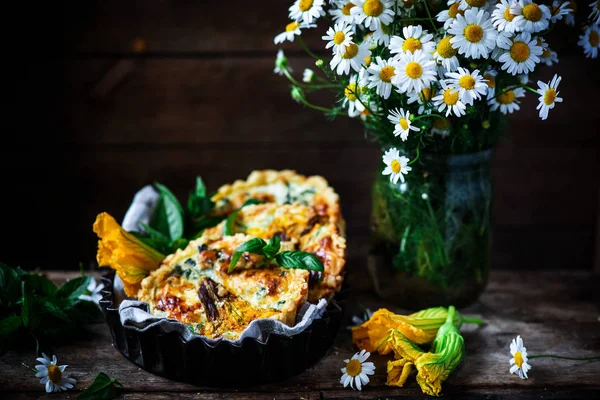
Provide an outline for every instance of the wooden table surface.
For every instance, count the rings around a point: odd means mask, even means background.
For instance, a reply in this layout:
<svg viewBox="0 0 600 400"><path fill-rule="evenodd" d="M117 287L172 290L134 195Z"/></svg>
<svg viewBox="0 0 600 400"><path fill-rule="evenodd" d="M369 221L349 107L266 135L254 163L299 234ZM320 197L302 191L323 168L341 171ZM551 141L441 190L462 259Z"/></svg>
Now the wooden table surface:
<svg viewBox="0 0 600 400"><path fill-rule="evenodd" d="M461 311L464 315L480 317L488 323L482 327L466 325L461 329L465 339L466 357L443 386L443 394L448 397L497 399L506 398L583 399L600 397L600 362L541 359L531 360L530 380L522 380L508 373L510 354L508 349L511 338L521 335L530 354L554 353L572 357L600 355L600 279L587 272L547 271L492 271L490 282L485 292L477 303ZM89 385L100 371L122 382L125 388L122 399L139 399L193 398L202 399L259 399L386 398L405 397L424 398L412 375L404 388L385 387L387 357L373 356L377 370L370 383L360 392L343 388L339 382L343 361L354 353L349 330L341 329L334 346L325 357L312 368L286 381L231 391L189 385L167 380L146 372L127 360L112 346L110 334L105 325L97 325L89 337L56 350L60 363L69 365L67 372L78 380L76 390L59 394L46 394L38 379L20 363L35 365L35 352L11 352L0 358L0 398L11 399L34 398L50 399L75 398L78 392ZM354 302L374 309L387 305L375 299L366 286L353 289ZM75 273L54 272L47 274L56 281L64 280ZM234 366L227 373L245 373ZM347 317L358 309L351 304Z"/></svg>

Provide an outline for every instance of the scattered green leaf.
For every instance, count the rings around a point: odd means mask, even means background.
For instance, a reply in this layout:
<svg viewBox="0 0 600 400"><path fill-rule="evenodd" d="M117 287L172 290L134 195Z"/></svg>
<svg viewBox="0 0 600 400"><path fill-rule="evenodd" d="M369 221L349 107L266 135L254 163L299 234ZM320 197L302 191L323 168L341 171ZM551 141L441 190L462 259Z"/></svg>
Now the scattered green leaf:
<svg viewBox="0 0 600 400"><path fill-rule="evenodd" d="M228 272L234 271L233 270L244 252L255 254L264 255L263 248L268 245L265 241L259 238L254 238L249 240L237 248L232 256Z"/></svg>
<svg viewBox="0 0 600 400"><path fill-rule="evenodd" d="M61 286L56 293L56 297L59 298L68 299L72 301L77 300L81 295L85 293L92 277L86 276L82 276L68 281Z"/></svg>
<svg viewBox="0 0 600 400"><path fill-rule="evenodd" d="M124 386L116 379L112 379L107 375L101 371L96 377L91 385L80 393L77 398L79 400L108 400L116 398L119 394L120 389Z"/></svg>
<svg viewBox="0 0 600 400"><path fill-rule="evenodd" d="M17 316L10 316L0 320L0 336L7 335L11 334L12 333L21 327L21 318Z"/></svg>

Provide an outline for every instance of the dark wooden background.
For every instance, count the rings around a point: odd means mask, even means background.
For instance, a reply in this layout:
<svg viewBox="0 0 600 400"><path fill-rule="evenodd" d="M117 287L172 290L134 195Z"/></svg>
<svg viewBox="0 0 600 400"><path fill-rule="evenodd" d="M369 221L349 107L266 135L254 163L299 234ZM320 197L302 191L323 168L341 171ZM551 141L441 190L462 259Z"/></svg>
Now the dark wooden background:
<svg viewBox="0 0 600 400"><path fill-rule="evenodd" d="M366 256L365 240L368 235L370 203L369 184L379 167L380 151L363 139L361 123L342 117L333 122L291 101L286 80L272 73L276 49L271 39L285 27L289 1L130 1L107 0L48 7L23 21L20 31L6 37L13 55L7 65L12 72L4 76L7 88L6 129L1 135L0 160L2 227L0 260L30 268L74 269L94 265L96 240L91 228L96 214L104 210L121 219L137 189L156 180L165 184L183 198L192 187L195 175L201 175L212 190L260 168L290 168L304 174L322 174L339 191L349 227L350 255L359 262ZM540 121L535 110L537 99L529 92L521 111L511 117L509 136L497 146L493 167L495 182L494 267L528 269L591 268L594 259L599 199L600 165L598 161L600 62L583 58L574 30L558 29L549 43L559 52L560 64L555 68L544 68L531 80L549 80L555 71L564 77L560 87L564 102L551 111L548 121ZM285 45L298 77L312 61L304 56L299 47ZM308 41L322 47L321 31L309 34ZM135 53L136 43L146 45L143 53Z"/></svg>

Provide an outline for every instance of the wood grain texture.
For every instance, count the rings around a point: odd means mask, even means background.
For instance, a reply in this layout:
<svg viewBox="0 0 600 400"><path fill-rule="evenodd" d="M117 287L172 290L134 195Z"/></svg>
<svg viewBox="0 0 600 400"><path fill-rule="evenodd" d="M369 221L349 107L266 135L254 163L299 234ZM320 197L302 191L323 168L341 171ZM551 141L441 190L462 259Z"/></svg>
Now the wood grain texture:
<svg viewBox="0 0 600 400"><path fill-rule="evenodd" d="M466 342L466 358L444 385L443 392L446 396L459 396L466 398L535 398L542 395L546 398L589 398L600 390L597 378L600 373L600 362L583 362L549 359L531 360L530 379L524 381L508 373L510 355L508 348L511 339L519 334L523 337L530 355L550 352L572 356L592 356L600 354L599 294L595 289L600 282L589 273L568 271L540 272L493 271L489 286L476 304L462 311L465 315L481 317L488 323L481 328L465 325L461 330ZM77 391L89 385L97 373L103 372L120 380L126 388L123 398L134 399L151 398L201 398L234 399L269 398L285 399L352 398L369 399L379 397L393 398L398 397L423 398L413 376L405 388L389 388L385 386L385 369L386 357L372 356L378 370L364 392L353 392L340 386L339 379L343 360L355 353L348 329L341 330L333 348L317 365L301 374L286 381L231 391L182 384L151 375L127 360L110 345L111 339L107 327L101 325L94 328L90 337L67 346L55 349L61 363L69 364L67 371L78 380ZM34 375L22 367L21 362L33 365L35 356L30 352L11 352L0 359L0 394L5 398L47 398ZM349 275L354 299L346 318L358 311L357 303L373 308L389 306L375 299L368 289L360 286L361 275ZM59 272L48 275L60 282L75 274ZM52 398L71 398L75 392L53 394ZM239 369L234 373L243 373L243 369Z"/></svg>

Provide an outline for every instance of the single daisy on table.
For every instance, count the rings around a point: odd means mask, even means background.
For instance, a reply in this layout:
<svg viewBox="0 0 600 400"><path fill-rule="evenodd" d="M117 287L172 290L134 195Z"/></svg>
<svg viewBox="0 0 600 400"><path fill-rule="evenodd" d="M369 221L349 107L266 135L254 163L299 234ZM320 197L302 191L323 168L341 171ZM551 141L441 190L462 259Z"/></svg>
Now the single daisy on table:
<svg viewBox="0 0 600 400"><path fill-rule="evenodd" d="M492 98L487 101L490 106L491 111L499 110L505 115L513 112L520 109L520 102L518 99L525 97L525 90L522 88L516 88L509 90L505 91Z"/></svg>
<svg viewBox="0 0 600 400"><path fill-rule="evenodd" d="M538 81L538 88L537 93L540 95L538 99L539 103L536 109L538 109L540 118L543 120L547 119L549 110L554 108L555 104L563 101L563 98L558 97L559 91L558 93L557 88L562 78L555 74L552 80L547 84L541 81Z"/></svg>
<svg viewBox="0 0 600 400"><path fill-rule="evenodd" d="M521 379L528 379L527 372L532 368L527 362L528 360L527 355L527 351L523 344L523 341L519 334L518 338L513 339L510 345L510 352L512 356L510 363L511 366L509 372L514 375L516 372Z"/></svg>
<svg viewBox="0 0 600 400"><path fill-rule="evenodd" d="M491 99L491 98L495 97L496 89L496 79L497 73L494 69L489 69L483 74L483 78L487 86L487 99Z"/></svg>
<svg viewBox="0 0 600 400"><path fill-rule="evenodd" d="M583 48L586 58L597 58L600 47L600 26L592 24L585 29L583 35L579 36L579 40L577 44Z"/></svg>
<svg viewBox="0 0 600 400"><path fill-rule="evenodd" d="M392 0L356 0L355 5L357 5L349 10L354 17L357 24L361 24L373 31L379 28L380 24L390 25L393 21L394 17L394 12L395 2Z"/></svg>
<svg viewBox="0 0 600 400"><path fill-rule="evenodd" d="M496 6L492 14L492 21L494 26L500 31L511 33L515 32L517 30L517 26L514 21L516 15L511 12L511 7L515 6L511 1L505 0L501 0Z"/></svg>
<svg viewBox="0 0 600 400"><path fill-rule="evenodd" d="M81 300L93 302L98 305L103 296L101 292L104 288L104 283L97 284L96 280L92 277L86 289L86 294L83 294L78 297Z"/></svg>
<svg viewBox="0 0 600 400"><path fill-rule="evenodd" d="M447 30L455 20L457 15L464 15L464 10L460 10L459 7L460 3L453 3L447 10L443 10L437 14L436 18L438 22L444 22L444 29Z"/></svg>
<svg viewBox="0 0 600 400"><path fill-rule="evenodd" d="M600 25L600 0L596 0L596 1L590 4L590 6L592 10L588 18L594 23L597 25Z"/></svg>
<svg viewBox="0 0 600 400"><path fill-rule="evenodd" d="M400 156L398 149L392 148L385 152L383 156L383 161L387 167L383 170L382 175L390 175L390 182L396 185L399 179L404 183L404 174L406 174L413 169L408 165L409 159L404 156Z"/></svg>
<svg viewBox="0 0 600 400"><path fill-rule="evenodd" d="M570 3L568 1L560 0L555 0L550 7L551 18L551 22L555 23L563 18L563 17L572 13L572 9L569 6Z"/></svg>
<svg viewBox="0 0 600 400"><path fill-rule="evenodd" d="M45 389L47 393L65 391L73 388L76 381L76 379L69 377L65 377L63 373L68 365L57 365L57 359L56 355L53 355L52 360L44 353L42 353L42 357L35 359L41 363L40 365L36 365L35 368L37 371L35 376L41 378L40 383L45 385Z"/></svg>
<svg viewBox="0 0 600 400"><path fill-rule="evenodd" d="M296 21L294 21L285 26L285 31L275 36L274 40L274 44L278 44L282 43L287 40L288 41L293 42L295 37L301 35L301 29L317 27L313 24L302 24Z"/></svg>
<svg viewBox="0 0 600 400"><path fill-rule="evenodd" d="M390 42L391 28L390 26L382 24L380 24L380 28L373 32L372 37L372 41L377 45L381 45L388 46Z"/></svg>
<svg viewBox="0 0 600 400"><path fill-rule="evenodd" d="M335 4L338 7L333 9L329 12L332 17L334 22L343 22L352 25L354 22L354 17L351 13L351 9L356 5L350 1L336 1Z"/></svg>
<svg viewBox="0 0 600 400"><path fill-rule="evenodd" d="M402 141L406 141L408 137L410 131L420 131L420 129L412 125L410 118L410 113L405 110L396 108L396 109L391 110L388 116L388 120L394 125L394 136L401 136Z"/></svg>
<svg viewBox="0 0 600 400"><path fill-rule="evenodd" d="M436 64L430 54L417 50L413 53L405 53L401 55L398 61L398 66L396 71L396 75L392 78L392 82L398 89L399 94L414 91L419 92L426 87L430 87L437 79L435 70Z"/></svg>
<svg viewBox="0 0 600 400"><path fill-rule="evenodd" d="M548 28L551 15L548 7L542 4L540 5L530 0L519 0L516 7L512 7L511 12L516 16L513 21L519 29L517 30L532 33L536 33L544 30Z"/></svg>
<svg viewBox="0 0 600 400"><path fill-rule="evenodd" d="M386 99L388 99L391 93L392 87L392 78L396 75L396 71L398 68L398 64L394 59L382 60L381 57L376 57L374 62L372 62L368 68L369 76L369 82L368 87L371 88L376 87L376 93Z"/></svg>
<svg viewBox="0 0 600 400"><path fill-rule="evenodd" d="M403 28L402 35L404 36L392 36L389 47L392 54L396 54L395 58L398 59L400 55L408 52L413 53L418 50L421 50L426 53L431 54L435 48L435 43L433 40L433 35L429 33L419 25L411 25Z"/></svg>
<svg viewBox="0 0 600 400"><path fill-rule="evenodd" d="M500 68L513 75L517 75L523 73L531 72L535 69L535 65L541 61L539 57L542 55L543 49L538 43L537 39L532 39L528 32L522 32L513 37L507 37L504 35L500 35L497 42L498 47L505 50L503 54L499 57L498 61L504 64Z"/></svg>
<svg viewBox="0 0 600 400"><path fill-rule="evenodd" d="M351 388L356 389L360 391L364 385L366 385L369 381L368 375L373 375L375 371L375 365L371 362L365 362L371 354L363 349L361 352L354 354L351 359L344 360L347 366L341 369L342 375L340 382L346 388L350 383Z"/></svg>
<svg viewBox="0 0 600 400"><path fill-rule="evenodd" d="M440 113L446 110L445 116L447 117L452 113L458 117L460 117L466 114L465 112L466 108L465 104L460 101L459 94L458 90L455 89L448 86L444 80L440 81L442 88L441 94L437 96L433 97L432 101L437 108Z"/></svg>
<svg viewBox="0 0 600 400"><path fill-rule="evenodd" d="M349 74L351 68L358 72L366 62L365 58L370 57L371 52L368 48L368 43L363 42L363 43L359 45L353 42L351 42L343 48L340 48L339 52L335 54L330 63L331 70L336 70L337 75Z"/></svg>
<svg viewBox="0 0 600 400"><path fill-rule="evenodd" d="M540 57L542 62L547 66L551 66L559 62L557 53L549 48L550 47L544 47L542 51L542 53Z"/></svg>
<svg viewBox="0 0 600 400"><path fill-rule="evenodd" d="M325 47L326 49L333 48L333 52L336 53L340 51L340 49L345 49L352 41L353 34L352 30L352 26L348 25L344 22L334 23L334 27L330 27L326 33L326 35L321 38L328 42Z"/></svg>
<svg viewBox="0 0 600 400"><path fill-rule="evenodd" d="M307 24L310 24L321 16L325 15L325 11L323 10L324 0L296 0L293 5L289 9L289 18L298 22L302 21Z"/></svg>
<svg viewBox="0 0 600 400"><path fill-rule="evenodd" d="M407 101L409 105L416 102L420 105L418 111L419 114L431 114L432 109L426 106L432 99L436 92L431 88L426 87L419 92L411 92L409 97Z"/></svg>
<svg viewBox="0 0 600 400"><path fill-rule="evenodd" d="M454 48L451 43L452 36L446 36L439 41L434 52L433 56L437 63L443 66L446 72L452 72L457 70L460 64L456 55L458 50Z"/></svg>
<svg viewBox="0 0 600 400"><path fill-rule="evenodd" d="M350 117L354 117L358 115L365 110L364 102L365 104L367 99L363 97L367 93L366 82L362 82L358 74L355 74L350 77L349 83L344 90L344 98L342 104L343 108L344 107L348 106L348 114Z"/></svg>
<svg viewBox="0 0 600 400"><path fill-rule="evenodd" d="M466 105L473 105L474 100L481 98L481 95L486 95L488 87L484 80L483 76L480 75L479 70L474 70L472 73L467 69L459 67L457 72L452 72L446 73L447 78L446 82L450 88L457 89L460 101Z"/></svg>
<svg viewBox="0 0 600 400"><path fill-rule="evenodd" d="M461 10L465 10L471 8L485 8L487 5L487 0L461 0L457 3L459 4L459 9Z"/></svg>
<svg viewBox="0 0 600 400"><path fill-rule="evenodd" d="M456 19L448 30L448 33L455 36L451 40L453 47L458 49L459 54L476 59L481 57L488 58L489 54L496 46L497 31L494 28L487 12L482 9L473 8L466 10L464 16L458 15Z"/></svg>

